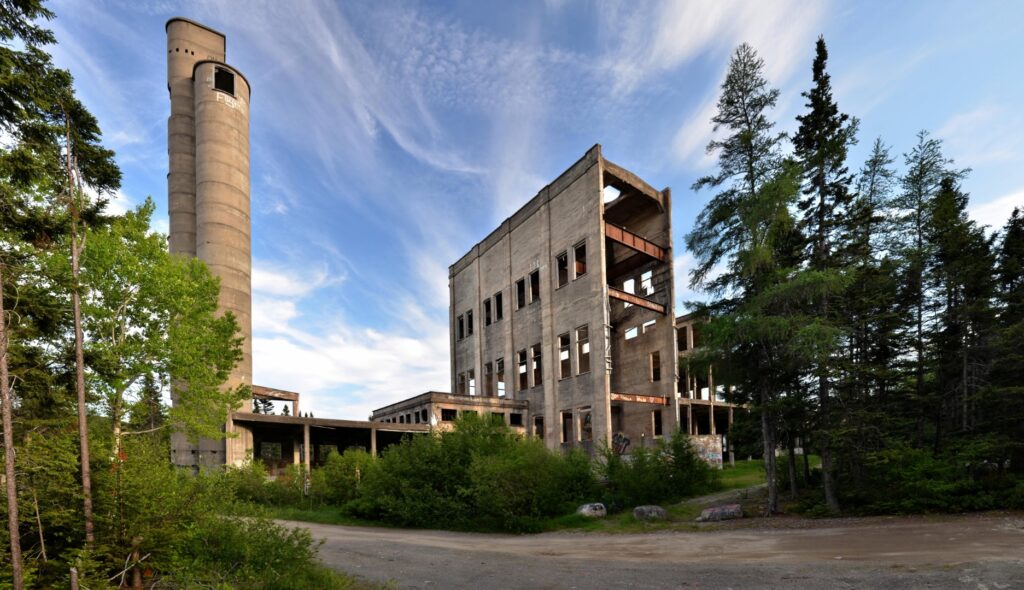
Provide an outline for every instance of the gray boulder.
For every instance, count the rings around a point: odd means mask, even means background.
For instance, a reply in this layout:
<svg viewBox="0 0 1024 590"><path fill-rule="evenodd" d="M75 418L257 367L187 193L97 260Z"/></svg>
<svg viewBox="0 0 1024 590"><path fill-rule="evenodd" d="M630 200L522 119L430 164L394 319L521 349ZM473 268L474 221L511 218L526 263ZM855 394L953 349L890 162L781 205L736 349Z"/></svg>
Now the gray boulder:
<svg viewBox="0 0 1024 590"><path fill-rule="evenodd" d="M696 520L699 522L704 522L717 521L742 518L743 516L742 508L740 504L730 504L726 505L716 506L703 510L701 514Z"/></svg>
<svg viewBox="0 0 1024 590"><path fill-rule="evenodd" d="M662 507L655 505L646 505L635 507L633 511L633 515L635 519L643 521L650 521L665 520L669 517L667 511Z"/></svg>
<svg viewBox="0 0 1024 590"><path fill-rule="evenodd" d="M581 505L577 510L576 513L585 517L592 518L602 518L607 515L607 511L605 505L601 503L590 503Z"/></svg>

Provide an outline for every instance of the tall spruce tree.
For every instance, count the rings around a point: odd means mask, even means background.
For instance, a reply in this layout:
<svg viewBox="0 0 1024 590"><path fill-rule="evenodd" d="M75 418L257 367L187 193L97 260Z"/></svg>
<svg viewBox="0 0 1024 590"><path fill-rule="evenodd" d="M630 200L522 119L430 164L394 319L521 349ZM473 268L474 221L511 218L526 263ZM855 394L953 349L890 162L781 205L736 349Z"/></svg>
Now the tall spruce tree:
<svg viewBox="0 0 1024 590"><path fill-rule="evenodd" d="M803 168L803 197L797 205L801 213L800 226L807 239L807 268L815 272L814 278L825 283L811 313L817 320L838 327L846 325L832 301L841 293L848 276L849 256L841 239L848 234L845 227L850 217L852 178L846 164L848 147L856 143L857 120L840 111L833 97L830 76L826 70L828 54L824 38L820 36L816 43L816 52L812 67L813 87L802 95L807 99L808 113L797 117L799 128L793 139L795 154ZM821 452L823 484L827 507L833 511L840 510L833 477L832 438L832 389L833 351L826 348L815 361L813 370L816 376L820 426L817 437Z"/></svg>
<svg viewBox="0 0 1024 590"><path fill-rule="evenodd" d="M764 63L751 46L741 43L732 56L713 120L715 130L725 130L727 135L708 144L708 152L718 152L718 172L694 183L693 189L720 188L699 215L685 242L699 262L691 274L691 284L718 297L709 310L711 318L705 330L705 348L736 386L738 396L750 402L761 417L764 459L768 491L767 513L774 513L779 508L775 458L777 401L780 384L781 341L788 331L772 318L767 318L765 296L780 276L777 254L779 243L788 243L795 228L788 209L795 199L798 176L796 165L783 165L780 147L785 135L775 132L767 115L777 102L779 91L770 87L763 74ZM724 262L726 268L717 276L711 272Z"/></svg>
<svg viewBox="0 0 1024 590"><path fill-rule="evenodd" d="M1019 475L1024 473L1024 287L1024 210L1016 207L1003 229L998 250L996 271L998 316L993 345L994 359L989 384L978 403L981 411L978 431L986 433L991 457L1001 470L1008 466L1009 470Z"/></svg>
<svg viewBox="0 0 1024 590"><path fill-rule="evenodd" d="M934 314L934 301L928 288L930 262L935 246L929 239L928 225L935 198L945 178L950 177L955 181L964 177L968 171L954 169L952 160L943 155L941 141L930 137L926 130L917 134L917 143L904 157L906 169L900 180L901 190L893 200L893 234L897 239L894 248L899 258L903 278L900 296L900 306L906 320L902 332L905 351L903 373L907 376L906 383L910 396L903 410L915 423L916 438L919 445L927 443L929 426L937 420L933 409L934 384L931 380L934 366L934 358L929 347L928 335Z"/></svg>

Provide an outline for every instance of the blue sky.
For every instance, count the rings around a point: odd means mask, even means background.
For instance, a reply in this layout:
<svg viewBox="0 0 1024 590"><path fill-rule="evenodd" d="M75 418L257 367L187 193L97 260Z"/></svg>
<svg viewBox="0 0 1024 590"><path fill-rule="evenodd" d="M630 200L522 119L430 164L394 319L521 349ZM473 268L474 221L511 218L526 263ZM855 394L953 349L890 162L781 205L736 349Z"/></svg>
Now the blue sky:
<svg viewBox="0 0 1024 590"><path fill-rule="evenodd" d="M692 265L681 240L710 194L690 191L691 182L715 164L703 149L712 135L709 122L730 53L740 41L750 42L765 60L768 79L782 91L775 117L781 129L791 131L803 106L799 93L809 86L814 39L824 33L830 52L829 68L841 110L861 118L860 144L851 155L851 168L858 169L875 137L881 136L900 161L922 128L944 140L947 154L973 170L964 186L972 195L972 215L982 223L1001 225L1014 205L1024 205L1024 77L1019 76L1024 34L1024 4L1013 2L819 2L797 1L617 2L523 1L168 2L54 0L55 60L74 74L79 94L97 117L125 175L114 208L130 207L151 195L158 205L155 227L166 232L166 81L164 22L173 15L193 18L228 35L228 61L251 80L252 201L255 383L302 392L304 408L322 417L363 418L372 409L429 389L448 390L447 267L595 143L602 143L605 155L659 187L672 186L679 302L699 297L686 287L686 270Z"/></svg>

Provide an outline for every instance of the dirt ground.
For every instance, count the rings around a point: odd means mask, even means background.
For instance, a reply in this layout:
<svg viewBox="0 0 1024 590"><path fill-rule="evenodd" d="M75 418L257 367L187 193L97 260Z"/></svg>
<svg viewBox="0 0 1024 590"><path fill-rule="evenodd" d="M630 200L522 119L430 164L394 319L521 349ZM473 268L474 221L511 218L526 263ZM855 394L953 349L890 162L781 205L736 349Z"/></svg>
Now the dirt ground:
<svg viewBox="0 0 1024 590"><path fill-rule="evenodd" d="M530 588L829 588L969 588L973 590L1024 589L1024 513L941 517L835 519L823 521L777 519L777 526L764 519L744 519L747 527L693 532L662 532L631 534L560 532L520 536L354 527L293 522L285 524L307 528L324 543L319 556L327 565L378 582L392 581L400 588Z"/></svg>

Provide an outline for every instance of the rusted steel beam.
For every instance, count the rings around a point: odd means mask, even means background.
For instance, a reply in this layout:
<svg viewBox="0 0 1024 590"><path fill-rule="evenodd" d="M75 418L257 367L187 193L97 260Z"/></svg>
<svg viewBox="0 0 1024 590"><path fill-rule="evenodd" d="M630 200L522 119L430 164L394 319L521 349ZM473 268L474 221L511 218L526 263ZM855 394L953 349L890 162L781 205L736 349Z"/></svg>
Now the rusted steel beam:
<svg viewBox="0 0 1024 590"><path fill-rule="evenodd" d="M620 401L638 403L643 403L669 406L669 398L662 396L655 396L636 394L610 392L610 401Z"/></svg>
<svg viewBox="0 0 1024 590"><path fill-rule="evenodd" d="M606 222L605 225L605 235L610 239L636 251L646 254L659 261L664 262L667 258L666 249L639 236L625 229Z"/></svg>
<svg viewBox="0 0 1024 590"><path fill-rule="evenodd" d="M619 300L641 307L655 311L659 313L666 314L666 309L663 305L629 293L627 293L616 288L608 286L609 296L611 298Z"/></svg>

